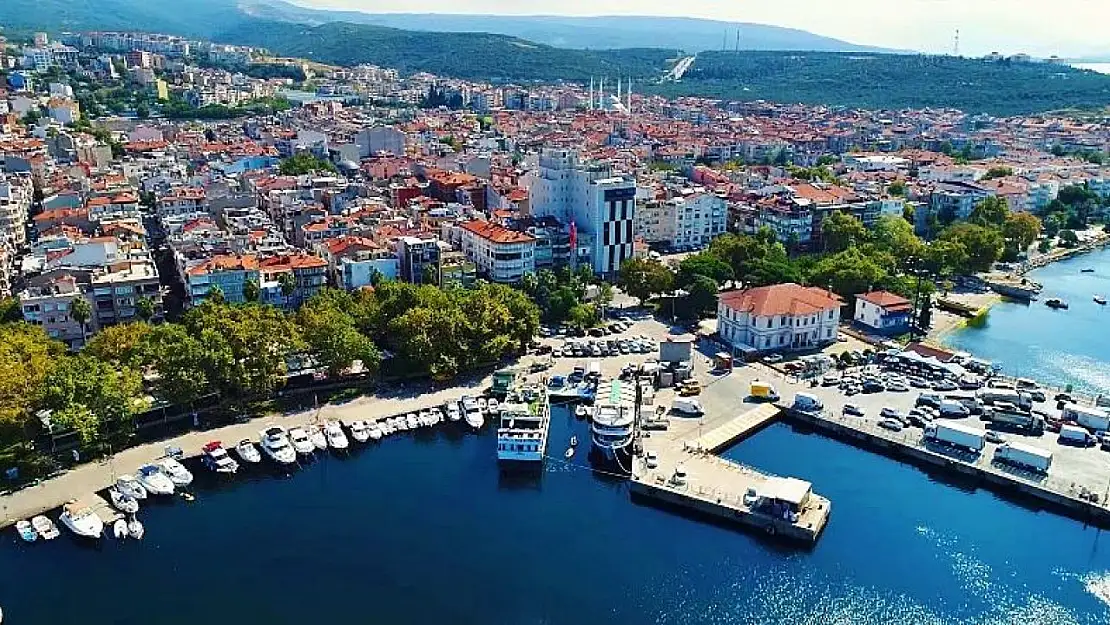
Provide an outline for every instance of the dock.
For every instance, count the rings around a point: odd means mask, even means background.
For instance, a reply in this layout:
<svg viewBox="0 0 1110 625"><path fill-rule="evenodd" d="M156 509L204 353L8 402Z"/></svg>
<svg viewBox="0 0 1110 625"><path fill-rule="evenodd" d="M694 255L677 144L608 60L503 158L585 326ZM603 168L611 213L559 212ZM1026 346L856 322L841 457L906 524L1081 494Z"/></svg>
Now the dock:
<svg viewBox="0 0 1110 625"><path fill-rule="evenodd" d="M764 404L734 415L702 419L662 432L652 432L639 441L639 453L633 457L631 492L633 496L737 524L768 534L810 544L815 542L827 523L831 508L831 501L812 492L811 485L803 480L774 476L712 454L754 433L774 420L780 413L774 404ZM654 466L648 467L648 453L655 454Z"/></svg>
<svg viewBox="0 0 1110 625"><path fill-rule="evenodd" d="M106 527L110 527L113 523L119 519L124 518L123 514L110 505L110 503L98 494L92 493L79 498L76 501L78 508L86 508L92 510L102 521Z"/></svg>

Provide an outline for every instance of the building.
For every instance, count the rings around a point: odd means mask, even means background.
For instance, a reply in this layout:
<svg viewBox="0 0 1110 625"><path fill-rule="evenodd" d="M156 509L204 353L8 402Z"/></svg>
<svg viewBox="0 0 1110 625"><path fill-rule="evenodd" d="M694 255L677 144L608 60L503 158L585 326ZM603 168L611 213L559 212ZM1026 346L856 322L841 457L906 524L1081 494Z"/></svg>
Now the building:
<svg viewBox="0 0 1110 625"><path fill-rule="evenodd" d="M637 205L635 233L649 243L665 243L676 249L693 249L705 246L714 238L726 230L728 216L726 199L704 192L676 196L666 200L651 200Z"/></svg>
<svg viewBox="0 0 1110 625"><path fill-rule="evenodd" d="M262 301L286 308L295 309L312 297L327 285L328 264L324 259L301 252L289 254L281 254L264 258L257 262L261 278ZM283 292L281 285L281 275L290 272L293 276L293 292L287 294Z"/></svg>
<svg viewBox="0 0 1110 625"><path fill-rule="evenodd" d="M440 259L440 252L439 241L435 238L420 238L412 236L399 237L395 244L398 258L400 262L400 274L402 279L408 282L419 284L425 283L434 284L439 283Z"/></svg>
<svg viewBox="0 0 1110 625"><path fill-rule="evenodd" d="M610 275L618 271L625 260L633 258L636 186L634 180L614 175L609 165L601 162L580 162L576 151L562 149L545 149L539 158L539 171L529 177L530 207L533 215L540 217L554 216L559 222L570 224L575 237L580 233L588 235L592 238L591 261L594 272L603 275Z"/></svg>
<svg viewBox="0 0 1110 625"><path fill-rule="evenodd" d="M373 285L376 275L383 279L396 280L400 274L400 263L395 251L380 246L371 239L353 236L346 236L322 242L316 246L316 250L328 264L332 280L338 288L349 290L353 290Z"/></svg>
<svg viewBox="0 0 1110 625"><path fill-rule="evenodd" d="M364 158L381 153L387 153L402 157L405 153L405 134L395 128L389 127L375 127L358 131L354 142L358 145L359 157Z"/></svg>
<svg viewBox="0 0 1110 625"><path fill-rule="evenodd" d="M248 280L260 284L259 262L255 255L215 255L210 258L197 262L186 267L182 275L186 293L190 306L198 306L205 300L213 288L218 288L222 293L225 301L231 303L245 303L244 286Z"/></svg>
<svg viewBox="0 0 1110 625"><path fill-rule="evenodd" d="M67 271L63 271L37 277L31 280L26 289L18 294L23 318L27 323L40 326L50 337L63 342L71 349L77 349L84 345L85 337L96 330L96 318L95 314L82 325L71 316L74 301L85 298L77 276Z"/></svg>
<svg viewBox="0 0 1110 625"><path fill-rule="evenodd" d="M93 272L89 288L90 292L87 296L91 301L97 327L105 327L121 323L133 322L142 319L139 301L147 298L152 305L151 321L160 321L163 317L162 293L155 264L147 259L143 261L124 261L112 264Z"/></svg>
<svg viewBox="0 0 1110 625"><path fill-rule="evenodd" d="M718 308L718 329L721 339L736 351L747 354L790 351L819 347L836 341L842 301L834 293L815 287L806 287L792 282L720 294Z"/></svg>
<svg viewBox="0 0 1110 625"><path fill-rule="evenodd" d="M889 335L901 334L910 330L912 319L913 308L910 301L896 294L884 291L873 291L856 296L854 322L869 331Z"/></svg>
<svg viewBox="0 0 1110 625"><path fill-rule="evenodd" d="M466 257L475 263L479 273L493 282L511 284L519 282L525 273L535 273L535 255L536 239L528 234L508 229L492 222L476 220L460 224L461 248Z"/></svg>

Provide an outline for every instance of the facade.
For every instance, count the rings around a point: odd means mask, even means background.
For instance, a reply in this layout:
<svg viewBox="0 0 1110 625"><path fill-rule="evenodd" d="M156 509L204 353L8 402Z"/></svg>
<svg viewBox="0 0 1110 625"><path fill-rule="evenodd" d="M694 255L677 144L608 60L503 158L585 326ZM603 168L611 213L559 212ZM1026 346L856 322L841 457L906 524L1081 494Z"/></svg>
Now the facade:
<svg viewBox="0 0 1110 625"><path fill-rule="evenodd" d="M652 200L638 205L635 219L637 235L649 243L668 243L676 249L690 249L704 247L714 238L726 231L728 218L727 205L724 198L708 193L696 193L663 200Z"/></svg>
<svg viewBox="0 0 1110 625"><path fill-rule="evenodd" d="M262 280L263 301L286 308L295 309L312 297L327 285L328 263L321 258L303 253L293 253L266 257L258 261L258 265ZM281 292L280 280L281 274L290 272L293 276L295 285L292 293L287 295Z"/></svg>
<svg viewBox="0 0 1110 625"><path fill-rule="evenodd" d="M584 234L592 237L591 262L594 273L610 275L618 271L625 260L633 257L636 186L634 180L613 175L609 165L598 162L580 162L576 151L561 149L546 149L539 158L539 172L530 178L530 205L532 214L538 217L552 216L563 223L572 224L576 234Z"/></svg>
<svg viewBox="0 0 1110 625"><path fill-rule="evenodd" d="M91 301L97 327L105 327L117 324L138 321L141 317L138 306L139 299L147 298L153 303L153 314L150 321L160 321L163 317L162 294L157 269L153 262L148 261L132 262L127 261L116 263L92 274L88 297Z"/></svg>
<svg viewBox="0 0 1110 625"><path fill-rule="evenodd" d="M225 301L232 303L243 303L247 300L244 295L244 286L249 279L260 284L259 262L255 255L216 255L188 267L183 274L183 281L190 306L201 305L213 287L218 287L223 294Z"/></svg>
<svg viewBox="0 0 1110 625"><path fill-rule="evenodd" d="M466 257L475 263L479 273L493 282L511 284L519 282L524 273L535 273L535 255L536 239L528 234L508 229L500 225L485 221L471 221L460 224L461 248Z"/></svg>
<svg viewBox="0 0 1110 625"><path fill-rule="evenodd" d="M437 277L440 270L440 251L438 239L432 238L402 237L396 241L397 256L400 262L400 274L402 279L408 282L420 284L434 271ZM439 282L439 278L427 281L434 284Z"/></svg>
<svg viewBox="0 0 1110 625"><path fill-rule="evenodd" d="M398 279L400 274L400 264L395 251L381 247L372 240L360 237L349 236L326 241L316 246L317 251L328 264L332 280L340 289L351 290L371 286L374 282L375 275L392 280Z"/></svg>
<svg viewBox="0 0 1110 625"><path fill-rule="evenodd" d="M720 294L718 308L718 326L721 339L737 351L745 353L782 352L816 348L836 341L842 300L834 293L815 287L805 287L792 282Z"/></svg>
<svg viewBox="0 0 1110 625"><path fill-rule="evenodd" d="M356 136L355 141L358 147L359 157L364 158L384 152L402 157L405 153L405 145L406 137L404 133L394 128L388 127L375 127L362 130Z"/></svg>
<svg viewBox="0 0 1110 625"><path fill-rule="evenodd" d="M882 291L873 291L856 296L854 321L865 329L882 334L899 334L909 331L912 321L912 303L905 298L893 293Z"/></svg>
<svg viewBox="0 0 1110 625"><path fill-rule="evenodd" d="M86 298L76 275L66 272L43 276L35 280L18 296L24 320L28 323L40 326L50 337L63 342L71 349L77 349L84 345L85 337L95 331L97 321L95 313L83 326L71 317L74 300Z"/></svg>

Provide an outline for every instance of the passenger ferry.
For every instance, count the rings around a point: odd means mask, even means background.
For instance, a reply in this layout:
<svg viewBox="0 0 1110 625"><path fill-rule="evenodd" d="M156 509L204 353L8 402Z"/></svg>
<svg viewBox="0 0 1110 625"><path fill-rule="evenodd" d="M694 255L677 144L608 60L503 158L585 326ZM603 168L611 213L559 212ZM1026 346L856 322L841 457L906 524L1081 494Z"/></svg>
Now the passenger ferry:
<svg viewBox="0 0 1110 625"><path fill-rule="evenodd" d="M541 385L526 385L509 391L500 407L497 447L497 456L500 463L532 463L541 464L545 457L550 421L550 411L545 388Z"/></svg>
<svg viewBox="0 0 1110 625"><path fill-rule="evenodd" d="M611 381L607 394L599 393L594 409L593 420L591 424L591 435L593 451L599 460L607 464L612 464L625 471L631 471L631 449L635 428L635 398L627 393L619 380Z"/></svg>

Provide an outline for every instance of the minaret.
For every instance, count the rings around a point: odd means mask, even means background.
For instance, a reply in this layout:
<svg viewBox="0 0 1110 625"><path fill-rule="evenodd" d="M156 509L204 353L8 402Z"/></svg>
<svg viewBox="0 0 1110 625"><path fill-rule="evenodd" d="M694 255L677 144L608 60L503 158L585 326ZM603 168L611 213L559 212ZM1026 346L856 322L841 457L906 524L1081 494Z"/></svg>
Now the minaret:
<svg viewBox="0 0 1110 625"><path fill-rule="evenodd" d="M618 76L618 80L616 94L616 100L618 104L622 101L622 88L621 77Z"/></svg>
<svg viewBox="0 0 1110 625"><path fill-rule="evenodd" d="M601 110L605 110L605 103L604 99L605 95L605 79L603 76L600 81L600 86L598 100L598 105Z"/></svg>
<svg viewBox="0 0 1110 625"><path fill-rule="evenodd" d="M594 83L594 79L591 75L589 89L588 110L594 110L594 91L595 87Z"/></svg>
<svg viewBox="0 0 1110 625"><path fill-rule="evenodd" d="M626 97L627 98L626 111L630 116L632 112L632 90L633 80L631 76L629 76L628 81Z"/></svg>

